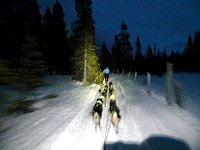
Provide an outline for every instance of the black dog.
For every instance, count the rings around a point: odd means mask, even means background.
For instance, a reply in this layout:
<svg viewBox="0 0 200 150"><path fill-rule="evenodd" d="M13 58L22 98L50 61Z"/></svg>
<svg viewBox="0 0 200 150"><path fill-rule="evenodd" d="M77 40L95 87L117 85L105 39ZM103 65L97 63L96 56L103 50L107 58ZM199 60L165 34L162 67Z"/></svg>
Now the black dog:
<svg viewBox="0 0 200 150"><path fill-rule="evenodd" d="M109 109L111 116L111 121L114 127L118 130L118 125L121 119L120 111L116 103L116 101L111 101L110 104L110 108Z"/></svg>
<svg viewBox="0 0 200 150"><path fill-rule="evenodd" d="M101 99L97 99L97 100L94 106L92 111L93 119L93 120L95 124L95 128L96 130L98 125L101 129L100 123L100 120L102 116L103 105L102 107L103 103L103 100Z"/></svg>
<svg viewBox="0 0 200 150"><path fill-rule="evenodd" d="M110 113L116 112L118 117L121 118L119 107L117 106L116 101L111 101L110 104L110 108L109 109Z"/></svg>
<svg viewBox="0 0 200 150"><path fill-rule="evenodd" d="M112 82L109 82L109 97L113 92L114 90Z"/></svg>
<svg viewBox="0 0 200 150"><path fill-rule="evenodd" d="M107 94L108 86L107 84L103 84L99 90L99 94L100 93L106 92Z"/></svg>
<svg viewBox="0 0 200 150"><path fill-rule="evenodd" d="M100 92L103 97L104 95L105 101L107 97L108 86L109 85L105 84L102 90L98 91Z"/></svg>
<svg viewBox="0 0 200 150"><path fill-rule="evenodd" d="M109 82L109 89L113 88L113 86L112 82Z"/></svg>

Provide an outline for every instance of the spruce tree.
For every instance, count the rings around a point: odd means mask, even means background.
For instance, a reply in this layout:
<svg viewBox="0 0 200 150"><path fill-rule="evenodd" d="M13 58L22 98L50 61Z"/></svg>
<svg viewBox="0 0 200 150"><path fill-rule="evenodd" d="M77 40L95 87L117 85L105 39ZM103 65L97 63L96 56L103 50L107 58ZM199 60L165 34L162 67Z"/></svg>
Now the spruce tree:
<svg viewBox="0 0 200 150"><path fill-rule="evenodd" d="M42 53L38 50L39 46L37 39L34 35L28 34L27 35L24 41L21 45L21 54L20 58L16 60L14 72L13 72L16 84L18 85L19 89L25 91L23 90L31 89L42 84L43 82L43 81L40 77L41 74L44 73L44 72L46 68L44 61L42 59Z"/></svg>
<svg viewBox="0 0 200 150"><path fill-rule="evenodd" d="M37 53L41 53L40 39L41 27L41 16L39 12L39 7L36 0L23 0L19 1L15 0L12 0L8 1L3 1L3 6L4 7L0 6L5 9L1 9L4 17L3 18L4 26L6 30L4 31L6 31L3 36L5 36L4 42L7 43L3 46L1 58L4 59L0 62L5 62L6 59L6 65L2 66L6 66L7 74L7 75L14 80L11 81L17 81L19 77L18 71L23 70L24 70L22 66L21 60L25 60L28 59L24 53L31 53L31 55ZM37 68L37 64L35 64L36 66L32 65L29 69L34 75L35 79L39 77L39 76L35 77L36 73L32 70L36 70L33 68ZM33 49L33 50L28 52L29 49ZM25 44L29 46L21 46ZM41 57L39 61L43 61ZM32 59L33 63L36 60ZM27 48L22 48L24 47L29 47ZM28 40L31 38L32 40ZM35 48L36 46L37 44L37 48ZM35 58L37 57L32 57ZM23 75L24 76L27 74Z"/></svg>
<svg viewBox="0 0 200 150"><path fill-rule="evenodd" d="M12 75L12 69L10 67L10 61L7 61L3 59L0 59L0 85L5 84L12 84L13 81L12 78L13 80Z"/></svg>
<svg viewBox="0 0 200 150"><path fill-rule="evenodd" d="M52 25L53 19L51 11L49 7L47 7L45 11L45 13L43 17L43 47L44 59L46 62L48 68L48 72L52 75L53 72L55 67L54 66L54 52L55 54L53 47L54 38L53 35L53 29Z"/></svg>
<svg viewBox="0 0 200 150"><path fill-rule="evenodd" d="M166 66L168 59L167 52L166 54L166 49L164 48L162 53L161 54L161 71L164 72L166 71Z"/></svg>
<svg viewBox="0 0 200 150"><path fill-rule="evenodd" d="M38 5L37 0L31 0L30 5L30 22L32 30L32 34L33 34L37 37L39 41L38 42L41 42L41 38L42 22L42 17L40 13L40 9L39 11L40 6ZM42 43L38 43L40 44Z"/></svg>
<svg viewBox="0 0 200 150"><path fill-rule="evenodd" d="M54 70L58 71L57 72L57 74L62 74L67 71L69 71L69 53L67 34L66 25L64 19L64 14L63 9L60 3L56 0L56 2L53 6L52 15L52 34L53 40L51 45L53 50L54 57L53 60Z"/></svg>
<svg viewBox="0 0 200 150"><path fill-rule="evenodd" d="M117 39L115 35L115 43L116 43L112 48L111 54L112 58L112 62L113 66L112 64L114 72L118 71L116 72L120 71L118 70L122 71L122 67L120 65L122 62L121 58L122 54L119 47L120 47L119 44L120 43L117 43L116 39Z"/></svg>
<svg viewBox="0 0 200 150"><path fill-rule="evenodd" d="M135 51L134 65L135 71L139 73L144 73L144 69L145 65L144 60L145 62L144 56L143 56L141 51L142 49L142 47L139 35L137 35L135 46L136 52Z"/></svg>
<svg viewBox="0 0 200 150"><path fill-rule="evenodd" d="M24 20L23 14L24 9L23 5L24 1L10 0L11 1L3 0L1 1L0 2L0 38L1 42L0 49L0 57L4 59L9 60L19 56L20 48L19 48L21 43L23 40L25 35Z"/></svg>
<svg viewBox="0 0 200 150"><path fill-rule="evenodd" d="M72 34L71 36L72 42L71 44L73 52L73 57L71 58L72 62L72 66L73 74L74 79L83 81L84 83L85 84L93 82L95 78L97 73L96 70L96 66L98 63L98 55L97 50L95 44L95 32L94 21L92 17L92 6L91 0L75 0L75 7L77 14L77 21L74 22L72 26Z"/></svg>
<svg viewBox="0 0 200 150"><path fill-rule="evenodd" d="M105 43L103 43L101 48L100 51L100 66L101 70L105 69L107 66L111 71L112 69L112 62L111 55Z"/></svg>
<svg viewBox="0 0 200 150"><path fill-rule="evenodd" d="M200 32L195 32L193 43L193 45L192 58L191 58L193 61L192 60L193 64L192 62L193 68L194 71L198 71L199 73L200 69L200 66L199 68L200 64L200 59L199 61L200 55Z"/></svg>
<svg viewBox="0 0 200 150"><path fill-rule="evenodd" d="M119 71L123 71L124 70L126 72L131 71L131 69L133 62L133 49L131 45L130 39L130 35L128 31L127 30L128 28L124 21L121 24L121 30L119 34L115 36L115 42L114 49L112 51L114 64L115 64L117 68L114 69L119 69Z"/></svg>
<svg viewBox="0 0 200 150"><path fill-rule="evenodd" d="M162 71L161 66L162 68L161 61L161 57L160 50L158 49L155 59L155 65L156 63L155 68L155 73L159 75L161 75Z"/></svg>
<svg viewBox="0 0 200 150"><path fill-rule="evenodd" d="M153 67L153 53L152 49L150 45L149 44L146 52L146 71L152 73L153 69L154 65Z"/></svg>

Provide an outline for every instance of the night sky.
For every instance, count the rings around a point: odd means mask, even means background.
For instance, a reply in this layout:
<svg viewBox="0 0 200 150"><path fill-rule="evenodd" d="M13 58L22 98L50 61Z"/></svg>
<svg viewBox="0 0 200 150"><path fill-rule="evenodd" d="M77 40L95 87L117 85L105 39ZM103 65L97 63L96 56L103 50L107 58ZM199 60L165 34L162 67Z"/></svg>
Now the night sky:
<svg viewBox="0 0 200 150"><path fill-rule="evenodd" d="M175 50L183 50L188 38L189 32L193 36L195 32L200 30L200 0L168 0L170 1L162 0L144 0L146 1L138 0L93 0L93 19L95 20L96 34L96 42L98 47L100 48L102 43L105 42L110 50L114 42L114 36L120 32L120 26L123 19L128 26L128 31L132 37L130 38L132 46L135 46L136 37L138 33L141 40L142 46L142 50L145 52L149 43L153 48L156 41L157 48L171 50L172 48ZM76 20L76 13L74 9L74 0L59 0L61 3L64 10L66 23L70 30L71 22ZM52 8L55 0L38 0L38 2L41 7L42 14L48 5Z"/></svg>

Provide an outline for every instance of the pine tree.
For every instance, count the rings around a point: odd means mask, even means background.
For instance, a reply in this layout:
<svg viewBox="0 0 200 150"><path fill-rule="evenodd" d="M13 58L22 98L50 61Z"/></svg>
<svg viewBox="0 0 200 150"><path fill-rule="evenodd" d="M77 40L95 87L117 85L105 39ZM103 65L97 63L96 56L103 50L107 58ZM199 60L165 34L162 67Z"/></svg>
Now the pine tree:
<svg viewBox="0 0 200 150"><path fill-rule="evenodd" d="M184 65L184 69L181 70L192 71L200 71L199 67L200 63L199 59L200 55L200 43L199 45L200 41L200 32L195 32L195 34L193 40L191 34L189 34L186 46L185 46L182 56L182 64Z"/></svg>
<svg viewBox="0 0 200 150"><path fill-rule="evenodd" d="M111 53L112 59L113 69L115 72L120 70L121 71L122 70L120 64L122 64L121 58L122 54L119 47L120 47L116 40L117 38L115 35L115 43L116 43L112 48Z"/></svg>
<svg viewBox="0 0 200 150"><path fill-rule="evenodd" d="M181 62L180 55L179 51L175 52L172 48L170 55L168 57L169 62L173 64L174 66L174 71L180 71L181 69L181 65L182 67Z"/></svg>
<svg viewBox="0 0 200 150"><path fill-rule="evenodd" d="M0 59L0 85L3 84L10 84L14 81L11 79L13 79L11 75L12 73L12 69L10 67L10 61L5 61L7 60Z"/></svg>
<svg viewBox="0 0 200 150"><path fill-rule="evenodd" d="M121 24L121 31L117 36L116 34L115 41L114 49L112 51L114 64L116 65L115 68L115 69L119 69L119 71L125 70L123 71L127 72L132 70L131 69L133 62L133 49L131 45L130 39L130 35L128 31L127 30L127 26L124 21Z"/></svg>
<svg viewBox="0 0 200 150"><path fill-rule="evenodd" d="M53 29L52 25L53 19L51 11L49 7L47 7L45 11L45 13L43 17L43 46L44 60L46 61L48 68L49 73L50 71L51 76L53 72L55 67L54 66L54 55L55 51L53 47L54 38L53 35Z"/></svg>
<svg viewBox="0 0 200 150"><path fill-rule="evenodd" d="M91 0L76 0L75 3L75 7L77 14L77 21L74 22L72 28L72 32L73 32L71 36L72 41L71 45L73 50L72 65L73 74L74 79L83 81L84 83L85 84L93 82L95 78L97 73L96 70L96 66L98 63L98 55L97 50L95 44L95 34L94 21L92 17L92 9L91 4L92 6Z"/></svg>
<svg viewBox="0 0 200 150"><path fill-rule="evenodd" d="M166 49L164 48L162 53L161 54L161 71L164 72L166 71L166 64L168 61L168 57L166 51Z"/></svg>
<svg viewBox="0 0 200 150"><path fill-rule="evenodd" d="M64 14L63 9L60 3L56 0L56 2L53 6L52 15L52 38L53 36L52 46L54 57L53 62L54 68L57 72L57 74L61 74L67 71L69 71L69 58L70 52L68 47L68 43L66 25L64 19Z"/></svg>
<svg viewBox="0 0 200 150"><path fill-rule="evenodd" d="M32 51L30 52L34 54L37 53L41 53L40 44L41 44L40 40L41 24L41 16L39 12L39 7L36 0L23 0L19 1L15 0L11 0L9 1L3 1L2 11L3 15L4 29L6 29L4 35L3 34L5 40L3 41L6 43L3 47L2 55L1 56L3 64L1 64L2 68L6 71L5 73L8 77L14 79L11 81L16 81L16 80L19 76L20 75L16 73L23 67L19 67L19 62L23 59L27 59L25 54L24 56L23 54L25 49L21 47L23 44L28 43L27 38L28 37L33 37L38 40L32 40L35 42L31 43L29 39L29 49L33 48L34 50L34 45L37 44L37 48L35 48L36 51ZM37 67L32 65L32 69L28 69L30 70L34 70L34 67ZM6 59L6 63L4 63L5 61ZM36 60L32 60L33 62ZM42 59L39 60L42 61Z"/></svg>
<svg viewBox="0 0 200 150"><path fill-rule="evenodd" d="M135 46L136 51L135 54L134 65L135 71L140 73L144 73L144 69L145 65L144 60L145 62L144 57L145 56L143 56L141 51L142 47L140 40L139 35L137 35Z"/></svg>
<svg viewBox="0 0 200 150"><path fill-rule="evenodd" d="M141 54L141 50L142 48L140 40L139 35L137 35L135 47L136 47L136 52L137 54Z"/></svg>
<svg viewBox="0 0 200 150"><path fill-rule="evenodd" d="M19 56L20 48L20 44L23 40L25 35L24 20L23 13L23 9L22 5L24 2L25 1L9 0L11 1L3 0L1 1L0 2L0 41L1 39L0 52L1 52L0 57L4 59L9 60Z"/></svg>
<svg viewBox="0 0 200 150"><path fill-rule="evenodd" d="M200 55L200 32L195 32L193 43L193 45L192 58L191 58L193 61L192 65L194 66L194 71L200 71L200 66L199 68L200 64L200 59L199 61Z"/></svg>
<svg viewBox="0 0 200 150"><path fill-rule="evenodd" d="M40 79L40 75L45 72L46 67L44 62L42 59L42 53L39 51L38 50L39 45L36 37L30 34L25 37L25 41L22 43L21 48L21 56L15 62L15 69L13 73L14 75L15 81L19 88L24 91L25 90L33 88L36 86L39 86L43 81L44 80Z"/></svg>
<svg viewBox="0 0 200 150"><path fill-rule="evenodd" d="M111 71L112 69L112 62L111 55L105 43L103 43L101 48L100 51L100 66L101 70L105 69L107 66Z"/></svg>
<svg viewBox="0 0 200 150"><path fill-rule="evenodd" d="M161 66L162 68L161 61L161 57L160 50L158 49L155 59L155 65L156 63L155 68L155 73L159 75L163 74L162 73L162 69Z"/></svg>
<svg viewBox="0 0 200 150"><path fill-rule="evenodd" d="M33 35L34 33L35 37L36 35L39 41L37 42L42 42L40 41L41 39L42 22L42 17L40 13L40 9L39 11L40 6L38 5L37 0L31 0L30 5L30 24L33 31L32 32Z"/></svg>
<svg viewBox="0 0 200 150"><path fill-rule="evenodd" d="M146 71L152 73L153 69L154 65L153 67L153 53L152 49L150 45L149 44L146 52Z"/></svg>

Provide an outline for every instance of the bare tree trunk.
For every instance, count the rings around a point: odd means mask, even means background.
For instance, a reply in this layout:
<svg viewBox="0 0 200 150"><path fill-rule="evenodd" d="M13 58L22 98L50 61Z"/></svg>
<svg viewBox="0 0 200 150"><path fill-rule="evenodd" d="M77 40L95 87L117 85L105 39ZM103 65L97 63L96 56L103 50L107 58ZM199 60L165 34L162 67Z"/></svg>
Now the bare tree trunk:
<svg viewBox="0 0 200 150"><path fill-rule="evenodd" d="M85 39L85 43L84 56L84 71L83 82L85 86L87 83L87 43L88 45L87 40L87 27L86 25Z"/></svg>
<svg viewBox="0 0 200 150"><path fill-rule="evenodd" d="M85 85L87 82L87 48L85 46L84 55L84 74L83 81Z"/></svg>

